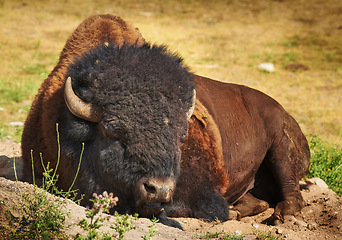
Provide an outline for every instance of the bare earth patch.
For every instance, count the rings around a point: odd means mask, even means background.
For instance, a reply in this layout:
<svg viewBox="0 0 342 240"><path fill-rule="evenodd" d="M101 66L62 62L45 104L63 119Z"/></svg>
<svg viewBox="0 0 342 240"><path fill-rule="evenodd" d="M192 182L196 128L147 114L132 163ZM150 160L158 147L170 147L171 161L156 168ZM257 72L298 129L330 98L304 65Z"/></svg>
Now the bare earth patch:
<svg viewBox="0 0 342 240"><path fill-rule="evenodd" d="M182 224L185 231L165 226L161 224L157 223L158 230L152 239L198 239L200 235L210 232L228 232L242 234L245 239L255 239L257 230L263 232L268 231L272 232L281 239L342 239L342 198L332 191L324 186L321 181L313 179L301 183L302 193L305 200L306 204L300 215L296 216L297 221L290 221L280 226L273 226L270 224L273 211L272 207L257 216L244 218L240 221L233 220L221 223L207 222L191 218L176 218ZM0 226L6 226L7 222L4 213L6 209L11 210L13 215L19 214L12 210L14 206L18 206L18 202L20 194L16 182L14 181L13 166L13 158L16 158L18 171L20 171L20 144L8 140L0 143ZM152 223L147 219L142 218L134 222L136 229L132 230L125 235L125 239L141 239L148 231L148 227ZM85 209L69 201L65 210L70 211L70 216L67 220L66 225L73 224L78 222L85 217ZM71 237L82 232L81 227L73 226L65 232ZM32 185L25 183L19 182L19 186L23 192L27 192ZM101 230L104 231L112 231L109 226L113 224L114 218L110 219Z"/></svg>

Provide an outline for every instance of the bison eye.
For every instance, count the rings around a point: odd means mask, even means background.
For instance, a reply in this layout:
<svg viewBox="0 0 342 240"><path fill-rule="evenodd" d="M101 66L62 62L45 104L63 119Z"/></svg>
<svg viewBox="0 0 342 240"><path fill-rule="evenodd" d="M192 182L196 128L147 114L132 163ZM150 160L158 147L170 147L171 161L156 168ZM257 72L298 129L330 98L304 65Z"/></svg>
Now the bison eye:
<svg viewBox="0 0 342 240"><path fill-rule="evenodd" d="M115 141L119 141L123 144L125 143L127 139L126 135L126 131L122 129L113 127L111 126L107 126L103 124L101 124L100 129L101 132L104 137L111 139Z"/></svg>

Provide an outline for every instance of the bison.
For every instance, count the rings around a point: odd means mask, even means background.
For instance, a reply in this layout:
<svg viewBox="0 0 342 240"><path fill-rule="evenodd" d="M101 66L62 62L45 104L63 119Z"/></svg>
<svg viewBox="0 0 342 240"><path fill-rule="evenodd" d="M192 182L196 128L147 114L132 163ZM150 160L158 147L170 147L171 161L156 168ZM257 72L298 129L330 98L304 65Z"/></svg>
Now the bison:
<svg viewBox="0 0 342 240"><path fill-rule="evenodd" d="M43 168L40 159L40 153L45 164L56 167L59 149L58 140L61 148L57 187L67 190L71 185L77 170L83 143L84 150L78 176L73 188L85 195L81 204L86 205L93 192L111 191L120 199L114 210L120 213L137 213L144 217L156 216L166 225L180 227L179 223L166 217L192 217L210 220L228 221L230 212L235 211L239 218L259 213L267 209L270 203L275 205L274 218L275 223L281 223L285 217L297 214L304 205L298 183L309 167L310 155L307 141L296 121L272 98L259 91L240 85L224 83L193 74L178 55L161 46L146 43L138 30L117 17L109 15L99 15L90 17L80 24L67 41L56 66L43 83L33 103L25 124L22 139L22 148L25 179L32 179L31 158L36 176L42 176ZM58 122L59 140L55 129Z"/></svg>

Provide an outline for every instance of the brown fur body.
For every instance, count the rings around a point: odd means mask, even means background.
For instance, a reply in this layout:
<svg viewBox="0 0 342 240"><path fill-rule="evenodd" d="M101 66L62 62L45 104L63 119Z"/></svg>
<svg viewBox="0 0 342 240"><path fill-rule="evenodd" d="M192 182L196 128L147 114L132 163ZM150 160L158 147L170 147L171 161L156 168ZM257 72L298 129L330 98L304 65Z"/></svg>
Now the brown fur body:
<svg viewBox="0 0 342 240"><path fill-rule="evenodd" d="M172 204L164 209L169 216L182 217L195 217L213 220L228 220L228 204L234 204L241 217L263 211L268 206L253 197L254 196L275 204L275 220L283 220L283 216L297 214L304 204L299 189L298 181L303 177L309 166L309 149L305 138L296 122L275 100L260 92L244 86L223 83L194 75L197 95L195 111L189 122L188 132L181 148L182 152L180 172ZM121 47L124 43L139 46L143 44L144 40L138 30L128 25L119 18L107 15L89 17L78 27L68 40L61 54L59 63L44 82L35 99L25 124L22 141L23 159L27 167L24 173L29 178L31 162L30 150L34 148L33 159L40 159L39 155L41 151L46 165L49 160L53 168L56 163L57 142L55 125L65 117L62 113L65 106L63 95L68 65L98 44L110 41ZM62 161L59 168L67 172L59 180L59 186L65 189L69 188L77 168L77 162L70 169L70 164ZM43 170L39 161L35 161L35 171L41 174Z"/></svg>
<svg viewBox="0 0 342 240"><path fill-rule="evenodd" d="M310 154L307 141L296 122L275 100L256 90L240 85L223 83L199 76L195 76L197 99L195 111L189 122L188 133L182 148L181 172L174 198L174 203L170 211L170 216L179 216L203 217L209 209L218 208L210 205L218 202L206 201L202 204L198 204L200 197L206 198L209 194L223 196L229 204L234 204L241 217L256 214L267 209L268 205L263 202L250 199L250 193L259 198L276 205L275 220L283 220L283 215L295 215L303 206L303 200L299 188L298 182L305 174L310 164ZM245 206L247 198L251 206Z"/></svg>

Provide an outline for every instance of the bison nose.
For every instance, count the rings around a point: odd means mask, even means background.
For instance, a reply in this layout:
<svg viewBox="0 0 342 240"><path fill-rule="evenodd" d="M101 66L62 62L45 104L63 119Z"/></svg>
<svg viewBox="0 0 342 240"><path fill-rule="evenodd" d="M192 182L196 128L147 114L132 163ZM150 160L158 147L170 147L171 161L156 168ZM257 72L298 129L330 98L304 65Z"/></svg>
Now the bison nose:
<svg viewBox="0 0 342 240"><path fill-rule="evenodd" d="M136 200L136 205L139 209L139 215L146 216L155 214L162 210L165 203L171 201L175 187L175 179L172 177L165 177L163 178L154 177L150 178L143 178L138 182L135 194Z"/></svg>
<svg viewBox="0 0 342 240"><path fill-rule="evenodd" d="M149 201L147 202L159 202L163 203L164 202L168 202L171 200L174 190L175 186L175 182L173 178L150 178L145 180L143 184L144 190L146 193L147 198Z"/></svg>

